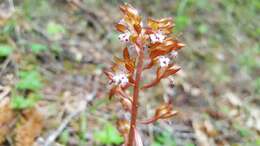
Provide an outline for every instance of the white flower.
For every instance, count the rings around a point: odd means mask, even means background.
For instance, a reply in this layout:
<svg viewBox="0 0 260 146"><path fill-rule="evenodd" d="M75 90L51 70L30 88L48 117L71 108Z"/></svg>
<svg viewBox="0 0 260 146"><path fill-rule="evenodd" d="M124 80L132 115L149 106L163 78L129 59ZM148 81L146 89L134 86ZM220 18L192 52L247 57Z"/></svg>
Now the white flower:
<svg viewBox="0 0 260 146"><path fill-rule="evenodd" d="M123 85L123 86L127 84L129 80L128 79L126 74L120 74L113 76L112 80L116 83L115 84L119 85Z"/></svg>
<svg viewBox="0 0 260 146"><path fill-rule="evenodd" d="M113 80L115 84L119 84L120 82L120 76L118 75L114 75L116 76L113 76L112 80Z"/></svg>
<svg viewBox="0 0 260 146"><path fill-rule="evenodd" d="M131 33L130 32L126 32L121 34L118 36L118 37L120 41L126 43L130 41L130 37Z"/></svg>
<svg viewBox="0 0 260 146"><path fill-rule="evenodd" d="M159 33L152 34L150 35L151 43L155 43L158 42L162 43L166 37L166 36L159 32Z"/></svg>
<svg viewBox="0 0 260 146"><path fill-rule="evenodd" d="M173 51L170 53L171 57L177 57L178 53L177 51Z"/></svg>
<svg viewBox="0 0 260 146"><path fill-rule="evenodd" d="M159 59L159 63L161 67L167 67L169 65L170 61L170 59L164 56L160 56Z"/></svg>

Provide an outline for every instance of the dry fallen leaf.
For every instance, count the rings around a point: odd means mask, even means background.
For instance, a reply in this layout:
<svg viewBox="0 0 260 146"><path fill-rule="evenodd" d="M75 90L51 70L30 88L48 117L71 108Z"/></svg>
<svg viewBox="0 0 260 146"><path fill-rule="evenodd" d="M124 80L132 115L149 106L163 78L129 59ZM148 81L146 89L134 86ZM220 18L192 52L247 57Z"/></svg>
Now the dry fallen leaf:
<svg viewBox="0 0 260 146"><path fill-rule="evenodd" d="M246 123L247 126L251 128L256 129L259 133L260 131L260 110L256 108L253 107L249 109L250 113L250 115Z"/></svg>
<svg viewBox="0 0 260 146"><path fill-rule="evenodd" d="M218 131L216 130L214 126L209 120L205 120L204 123L203 127L204 125L203 129L204 128L206 134L210 137L216 137L218 135Z"/></svg>
<svg viewBox="0 0 260 146"><path fill-rule="evenodd" d="M6 87L0 86L0 103L2 99L3 100L6 96L7 97L8 94L10 93L11 89L10 87Z"/></svg>
<svg viewBox="0 0 260 146"><path fill-rule="evenodd" d="M238 96L231 92L226 92L228 93L224 94L224 98L227 98L231 105L238 107L241 107L242 106L242 102L240 98Z"/></svg>
<svg viewBox="0 0 260 146"><path fill-rule="evenodd" d="M195 119L192 121L195 134L196 138L196 139L198 142L198 146L214 146L216 145L214 141L209 137L208 138L208 134L205 131L205 123L202 122L197 119ZM207 126L209 126L208 129L211 133L212 131L210 130L212 130L209 125Z"/></svg>

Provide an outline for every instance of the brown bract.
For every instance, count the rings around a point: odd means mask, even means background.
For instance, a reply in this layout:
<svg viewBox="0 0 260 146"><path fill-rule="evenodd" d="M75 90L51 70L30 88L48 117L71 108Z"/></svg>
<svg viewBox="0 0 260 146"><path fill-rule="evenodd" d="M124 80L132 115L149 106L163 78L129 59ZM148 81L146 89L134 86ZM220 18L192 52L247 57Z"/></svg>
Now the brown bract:
<svg viewBox="0 0 260 146"><path fill-rule="evenodd" d="M185 45L181 43L179 43L171 38L167 38L163 43L159 43L149 44L149 53L150 51L149 56L151 60L152 58L152 60L158 56L165 55L171 52L172 51L176 51L180 49Z"/></svg>
<svg viewBox="0 0 260 146"><path fill-rule="evenodd" d="M136 26L140 25L141 19L141 17L139 15L137 10L130 5L128 4L124 4L126 5L122 5L121 4L120 9L124 16L123 15L123 19L126 20L124 21L133 26L136 25Z"/></svg>
<svg viewBox="0 0 260 146"><path fill-rule="evenodd" d="M165 68L158 67L156 73L156 78L149 83L145 84L144 85L142 88L142 89L146 89L154 86L158 84L159 82L160 84L161 79L166 78L171 75L173 75L179 71L181 69L179 68L175 68L174 69L173 64L170 65Z"/></svg>
<svg viewBox="0 0 260 146"><path fill-rule="evenodd" d="M147 120L143 121L140 122L143 124L148 124L153 123L160 119L167 119L172 117L178 113L177 111L173 111L173 108L171 103L169 102L170 103L166 103L159 106L156 110L154 116Z"/></svg>
<svg viewBox="0 0 260 146"><path fill-rule="evenodd" d="M118 119L117 122L117 128L119 132L122 136L126 137L129 132L130 128L129 122L127 120L123 119Z"/></svg>
<svg viewBox="0 0 260 146"><path fill-rule="evenodd" d="M148 18L147 21L148 29L147 27L146 33L149 34L159 31L160 31L167 35L172 33L172 30L174 26L172 18L164 18L157 20L152 18Z"/></svg>

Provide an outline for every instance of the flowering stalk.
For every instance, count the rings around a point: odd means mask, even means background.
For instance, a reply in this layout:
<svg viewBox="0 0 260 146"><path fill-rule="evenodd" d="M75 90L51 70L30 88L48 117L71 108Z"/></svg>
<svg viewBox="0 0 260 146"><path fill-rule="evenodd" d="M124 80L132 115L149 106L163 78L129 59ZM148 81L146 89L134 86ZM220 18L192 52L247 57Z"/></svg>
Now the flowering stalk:
<svg viewBox="0 0 260 146"><path fill-rule="evenodd" d="M105 71L106 76L109 78L110 82L113 86L110 90L109 99L116 94L119 99L125 111L131 113L131 119L119 119L117 122L117 128L124 138L125 140L124 146L143 146L142 141L137 129L138 105L139 90L144 90L152 87L158 84L162 79L167 78L180 70L171 60L177 56L177 51L185 45L168 36L171 32L173 28L172 18L165 18L158 20L148 18L146 27L143 22L142 22L137 10L127 4L125 4L119 7L123 15L123 19L116 23L116 28L120 33L118 39L127 46L123 49L123 58L115 57L115 60L110 70ZM173 112L171 102L165 103L156 108L154 116L146 120L140 121L141 124L149 124L155 122L160 119L167 119L177 114L177 110ZM140 86L143 79L142 72L145 70L152 69L156 67L156 78L149 83L145 83L141 88ZM133 87L133 97L126 93L126 89Z"/></svg>
<svg viewBox="0 0 260 146"><path fill-rule="evenodd" d="M143 63L144 55L143 48L141 48L139 54L137 67L136 74L134 89L133 98L132 108L131 113L131 117L130 130L128 139L128 146L132 146L133 144L134 139L135 135L135 130L137 117L138 105L139 88L139 83L141 79Z"/></svg>

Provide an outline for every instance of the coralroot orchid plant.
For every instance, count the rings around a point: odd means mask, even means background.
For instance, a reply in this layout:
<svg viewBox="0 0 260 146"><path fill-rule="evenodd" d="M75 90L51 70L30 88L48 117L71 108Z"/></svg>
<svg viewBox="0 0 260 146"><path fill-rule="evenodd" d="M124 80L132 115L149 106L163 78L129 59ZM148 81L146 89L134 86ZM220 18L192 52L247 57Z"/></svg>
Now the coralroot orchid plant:
<svg viewBox="0 0 260 146"><path fill-rule="evenodd" d="M105 73L113 86L110 90L109 96L110 100L113 95L118 96L124 110L130 113L131 117L130 121L127 119L119 119L117 122L117 126L119 131L125 139L124 146L142 146L142 142L137 129L137 124L149 124L155 122L160 119L168 119L177 114L172 108L171 102L165 103L158 107L155 111L154 116L146 120L137 120L138 111L139 105L138 100L139 96L139 92L157 85L162 79L168 78L180 70L172 61L178 54L178 50L185 46L172 37L169 36L171 33L174 26L172 18L165 18L157 20L156 19L148 18L146 24L142 22L141 17L136 9L129 4L125 4L119 7L124 17L115 25L117 31L120 33L118 39L125 44L123 51L123 58L116 57L110 70L106 70ZM144 83L143 72L145 70L154 69L156 70L156 75L155 79L148 83ZM134 93L130 96L126 90L132 87Z"/></svg>

